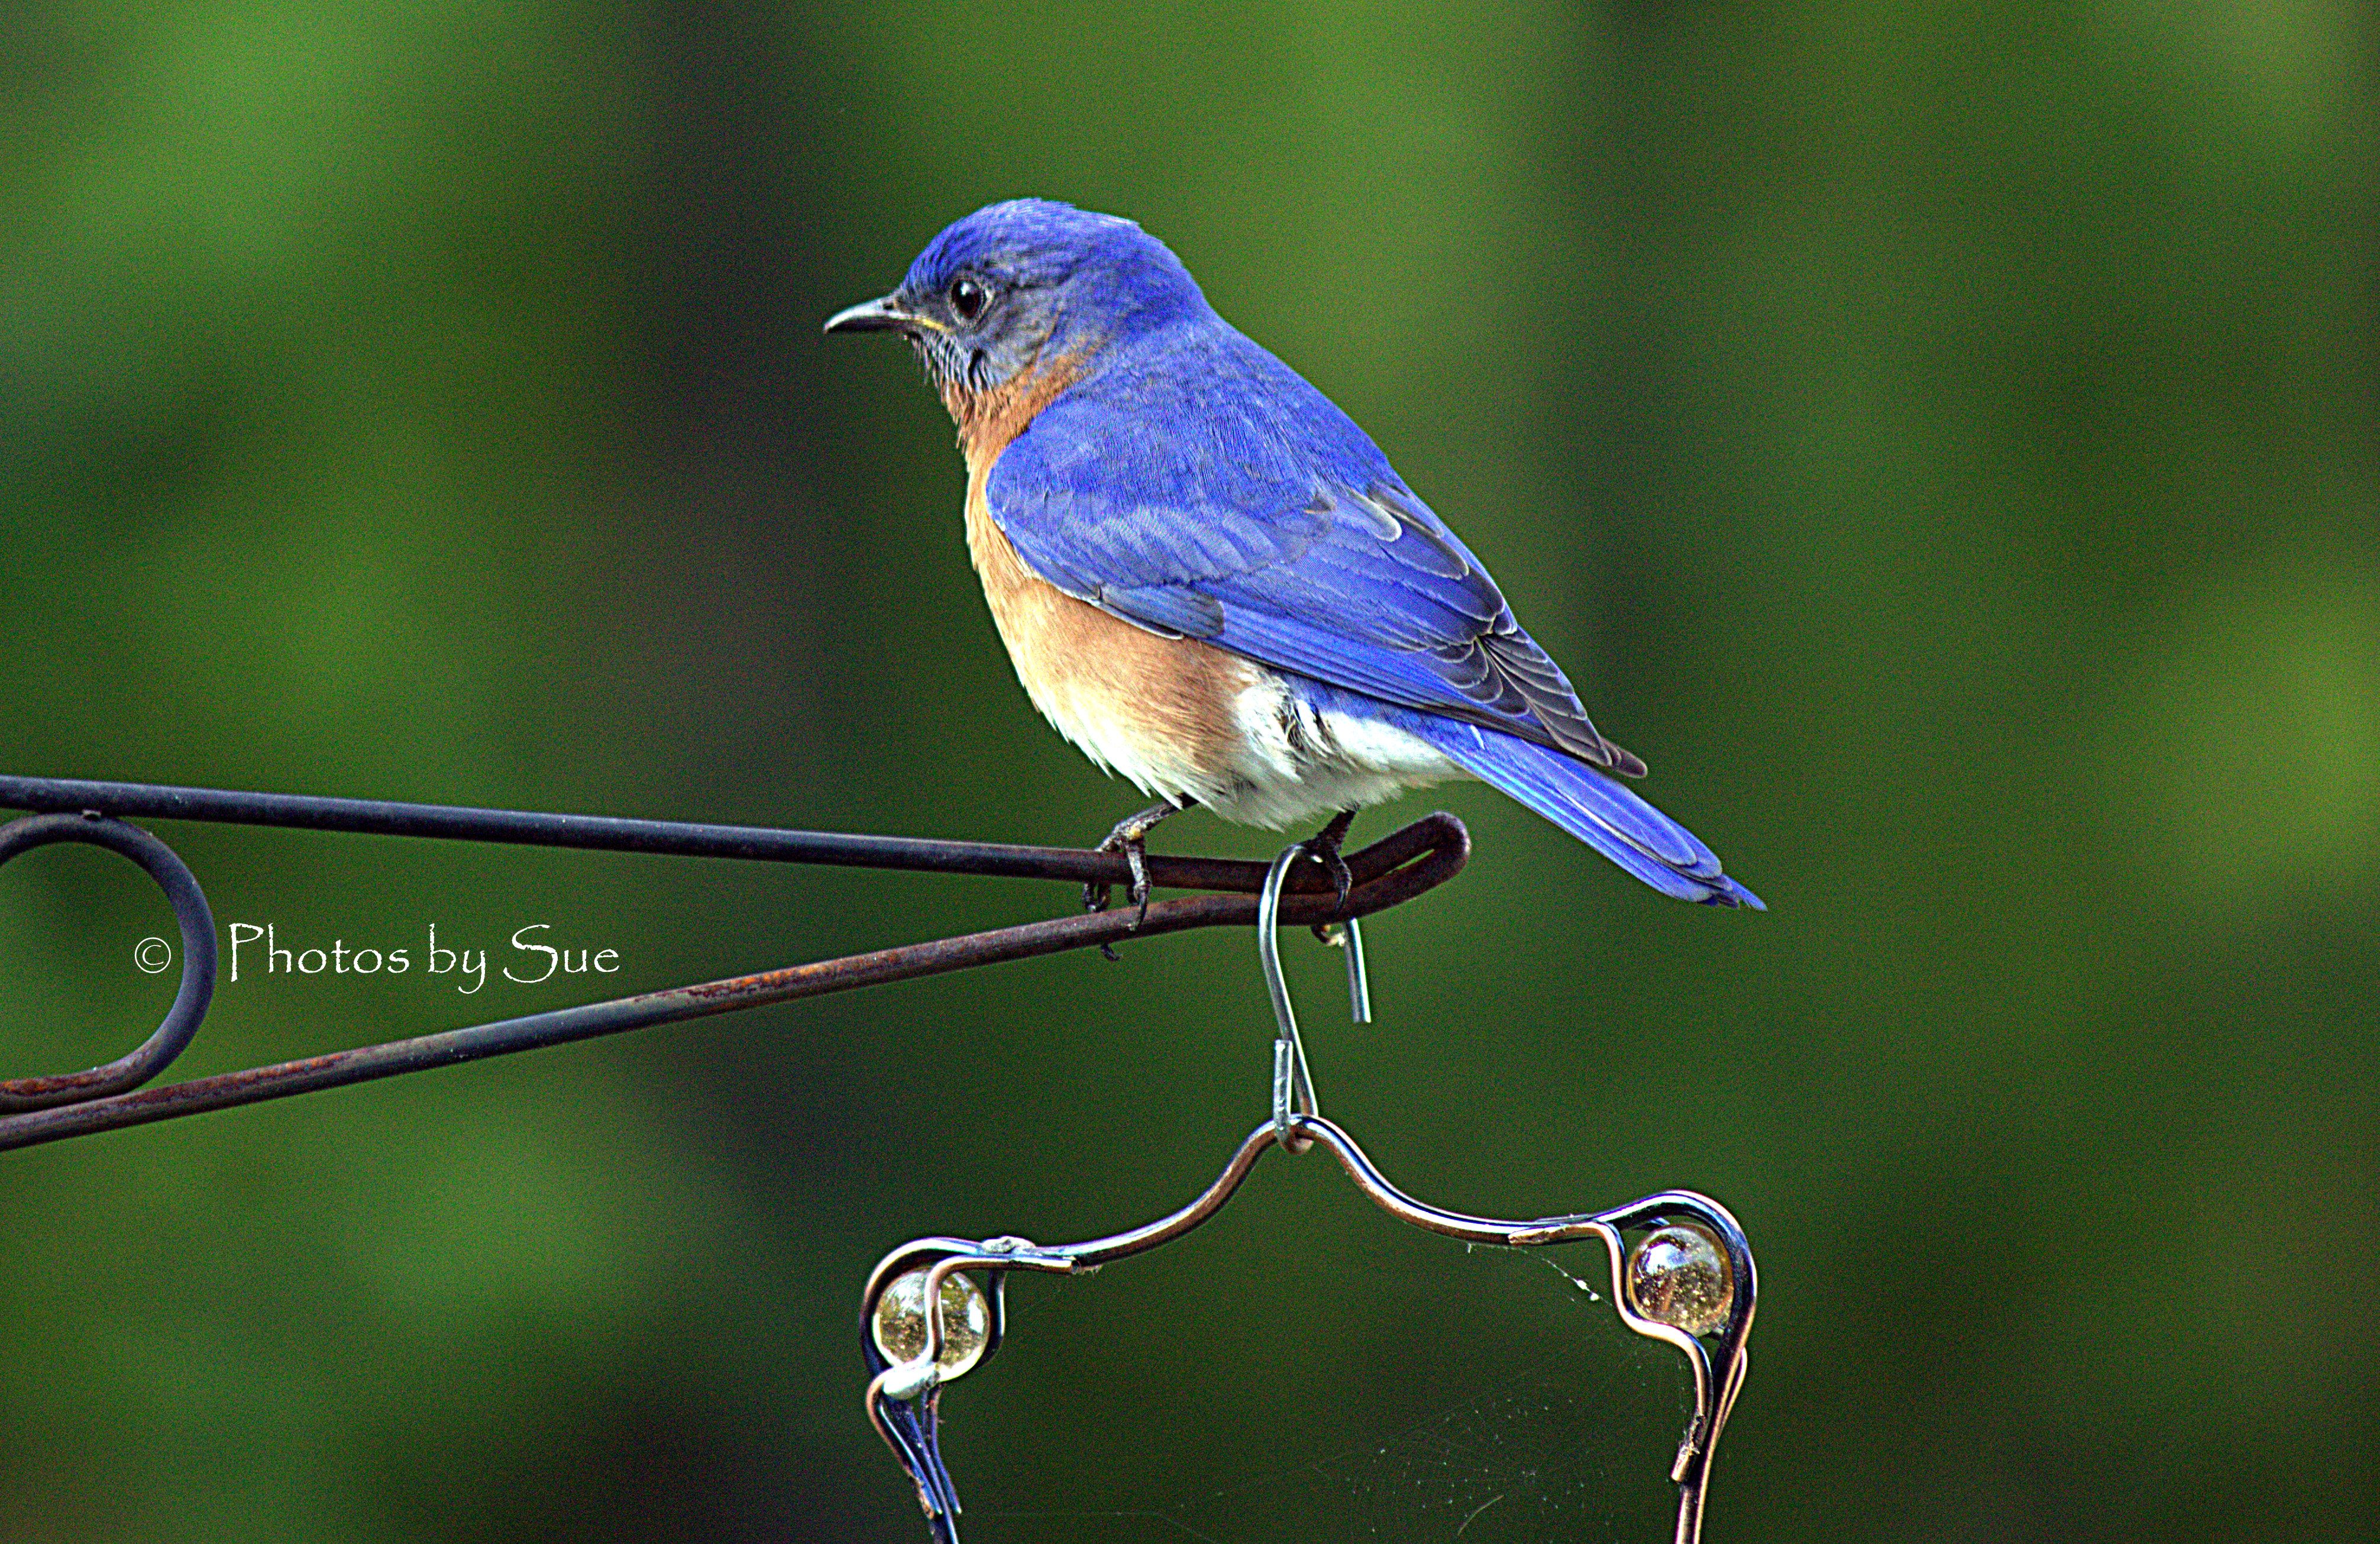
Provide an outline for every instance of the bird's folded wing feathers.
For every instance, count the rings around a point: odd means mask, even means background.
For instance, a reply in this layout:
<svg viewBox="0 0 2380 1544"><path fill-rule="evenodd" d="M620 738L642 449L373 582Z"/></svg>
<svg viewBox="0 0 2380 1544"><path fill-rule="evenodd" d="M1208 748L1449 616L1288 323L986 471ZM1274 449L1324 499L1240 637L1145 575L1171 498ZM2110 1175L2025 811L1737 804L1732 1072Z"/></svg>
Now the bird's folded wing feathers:
<svg viewBox="0 0 2380 1544"><path fill-rule="evenodd" d="M1494 582L1463 544L1402 482L1363 432L1318 393L1267 357L1302 399L1286 414L1273 410L1281 383L1224 380L1218 399L1117 406L1090 394L1052 403L1001 454L986 484L990 513L1027 566L1062 590L1145 628L1188 638L1392 704L1460 718L1553 747L1601 768L1641 775L1643 763L1597 733L1563 672L1520 627Z"/></svg>

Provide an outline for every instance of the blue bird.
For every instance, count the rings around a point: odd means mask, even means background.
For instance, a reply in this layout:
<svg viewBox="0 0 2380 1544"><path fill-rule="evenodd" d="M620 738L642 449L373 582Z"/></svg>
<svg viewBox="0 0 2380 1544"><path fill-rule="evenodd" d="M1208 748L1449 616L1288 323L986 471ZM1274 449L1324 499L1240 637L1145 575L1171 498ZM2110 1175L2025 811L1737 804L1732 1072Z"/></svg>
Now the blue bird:
<svg viewBox="0 0 2380 1544"><path fill-rule="evenodd" d="M1645 763L1598 733L1562 671L1523 628L1480 562L1404 482L1368 436L1320 392L1218 315L1176 255L1133 222L1041 200L991 204L949 225L917 256L898 290L831 317L826 332L892 331L908 337L956 424L968 471L965 533L997 627L1030 700L1069 741L1160 801L1117 824L1104 846L1130 859L1135 901L1146 907L1145 836L1157 821L1196 803L1232 821L1277 828L1331 811L1318 843L1346 885L1336 851L1357 808L1465 773L1494 784L1665 894L1706 905L1763 906L1698 839L1616 780L1644 774Z"/></svg>

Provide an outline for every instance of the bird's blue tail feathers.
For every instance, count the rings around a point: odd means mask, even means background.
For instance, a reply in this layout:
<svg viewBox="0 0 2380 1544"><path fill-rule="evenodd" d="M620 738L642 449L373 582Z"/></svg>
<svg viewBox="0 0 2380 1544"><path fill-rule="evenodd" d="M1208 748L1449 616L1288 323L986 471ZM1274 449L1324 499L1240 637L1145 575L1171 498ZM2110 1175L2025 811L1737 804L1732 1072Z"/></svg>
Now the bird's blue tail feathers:
<svg viewBox="0 0 2380 1544"><path fill-rule="evenodd" d="M1448 719L1415 714L1407 725L1471 773L1490 784L1601 852L1624 869L1665 894L1700 904L1767 909L1758 896L1721 872L1720 862L1698 838L1616 780L1560 751L1502 733Z"/></svg>

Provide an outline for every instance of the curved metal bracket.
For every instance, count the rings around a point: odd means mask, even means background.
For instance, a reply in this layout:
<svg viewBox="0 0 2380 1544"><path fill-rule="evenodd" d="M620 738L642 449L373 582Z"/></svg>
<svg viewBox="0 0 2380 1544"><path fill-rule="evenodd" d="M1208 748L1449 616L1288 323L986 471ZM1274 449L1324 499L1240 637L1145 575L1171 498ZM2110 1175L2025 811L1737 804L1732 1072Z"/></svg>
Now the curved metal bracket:
<svg viewBox="0 0 2380 1544"><path fill-rule="evenodd" d="M79 1074L0 1081L0 1151L726 1012L1024 958L1217 926L1247 926L1257 921L1268 866L1250 861L1150 856L1147 868L1155 885L1209 892L1156 902L1138 918L1130 911L1078 915L734 977L145 1088L190 1042L212 1001L217 951L212 917L196 878L164 842L122 819L130 816L411 837L1084 882L1129 882L1125 857L1106 852L0 775L0 808L42 811L0 829L0 861L59 840L94 843L132 857L163 887L182 928L184 971L176 1000L155 1033L126 1058ZM1355 881L1342 908L1321 873L1302 871L1279 904L1281 920L1312 925L1393 907L1454 877L1469 857L1469 834L1453 816L1438 812L1346 857Z"/></svg>
<svg viewBox="0 0 2380 1544"><path fill-rule="evenodd" d="M1469 1216L1419 1201L1392 1185L1344 1130L1318 1115L1298 1113L1291 1118L1293 1138L1327 1147L1359 1191L1399 1221L1466 1242L1530 1248L1593 1237L1604 1242L1612 1270L1613 1304L1629 1330L1676 1347L1690 1365L1695 1407L1671 1471L1681 1493L1674 1544L1694 1544L1700 1538L1713 1451L1734 1405L1748 1367L1747 1343L1756 1304L1756 1272L1748 1239L1731 1214L1716 1200L1691 1191L1666 1191L1607 1211L1509 1222ZM943 1307L943 1285L959 1272L987 1272L990 1320L978 1363L997 1349L1004 1335L1005 1276L1012 1270L1073 1275L1169 1244L1198 1227L1225 1207L1266 1149L1284 1144L1274 1120L1268 1119L1241 1144L1215 1182L1185 1207L1137 1229L1078 1244L1048 1246L1007 1237L976 1241L937 1236L915 1240L886 1255L871 1274L862 1298L860 1341L870 1378L864 1400L869 1418L915 1482L936 1544L957 1544L958 1494L939 1451L941 1357L951 1336ZM1704 1336L1644 1313L1628 1279L1631 1254L1624 1235L1683 1220L1708 1231L1725 1253L1731 1288L1723 1322ZM894 1283L922 1269L925 1335L919 1355L895 1363L880 1349L873 1329L880 1302Z"/></svg>

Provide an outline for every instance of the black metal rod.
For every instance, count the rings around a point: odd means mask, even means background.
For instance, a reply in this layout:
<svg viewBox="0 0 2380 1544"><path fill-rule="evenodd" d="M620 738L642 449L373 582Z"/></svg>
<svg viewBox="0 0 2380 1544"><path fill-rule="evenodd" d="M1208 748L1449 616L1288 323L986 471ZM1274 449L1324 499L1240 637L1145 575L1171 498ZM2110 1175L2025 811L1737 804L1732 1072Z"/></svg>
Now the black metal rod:
<svg viewBox="0 0 2380 1544"><path fill-rule="evenodd" d="M679 856L1121 884L1130 881L1123 856L1078 849L605 817L0 774L0 808L59 813L95 811L118 818L164 819L321 831ZM1267 867L1261 862L1150 855L1148 861L1151 882L1159 887L1255 894L1262 887ZM1299 875L1299 888L1313 890L1326 882L1318 866Z"/></svg>

